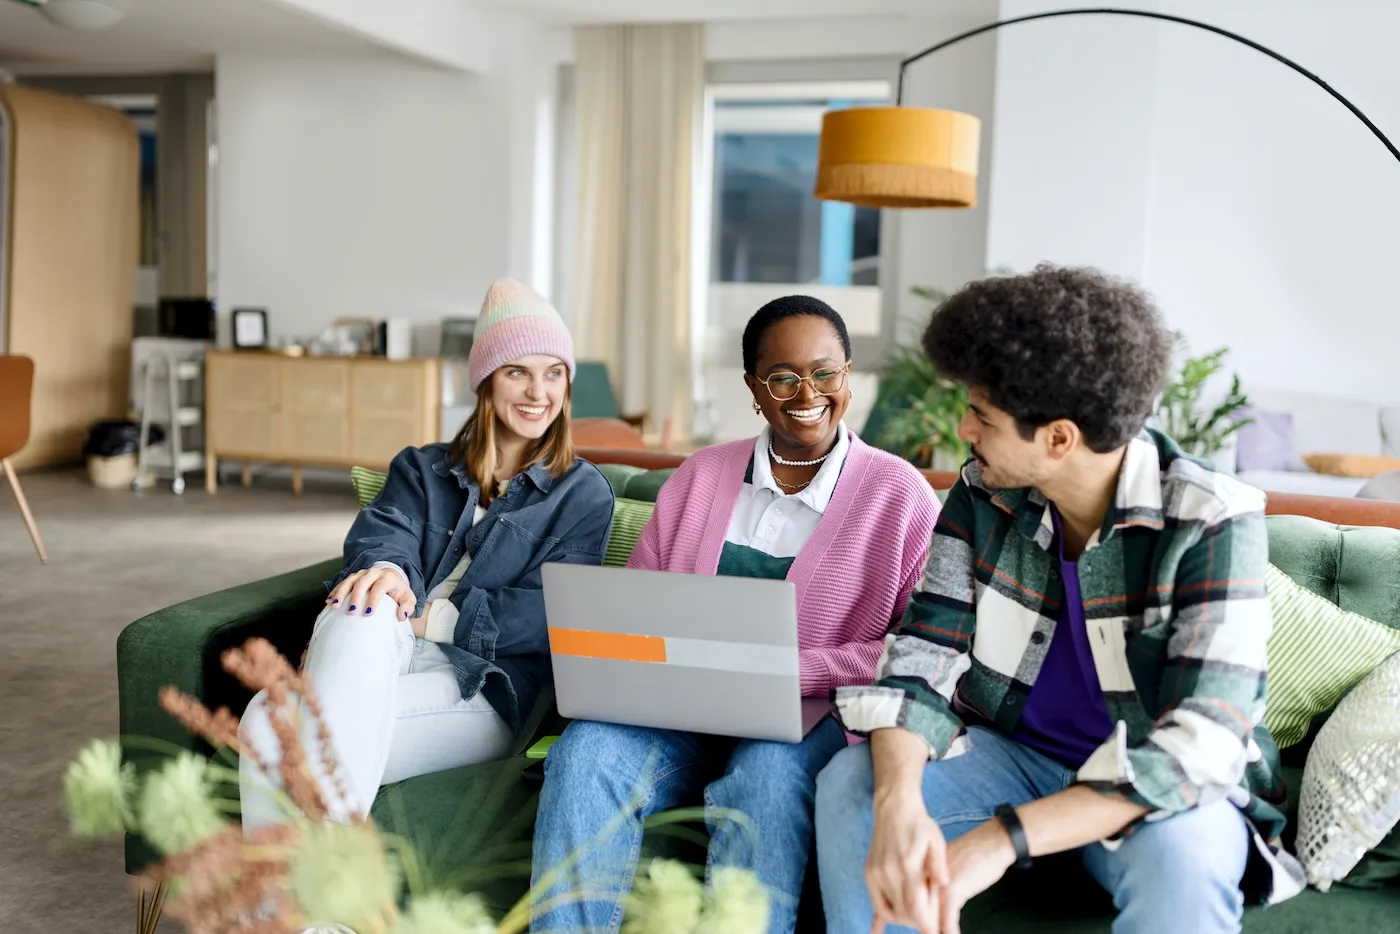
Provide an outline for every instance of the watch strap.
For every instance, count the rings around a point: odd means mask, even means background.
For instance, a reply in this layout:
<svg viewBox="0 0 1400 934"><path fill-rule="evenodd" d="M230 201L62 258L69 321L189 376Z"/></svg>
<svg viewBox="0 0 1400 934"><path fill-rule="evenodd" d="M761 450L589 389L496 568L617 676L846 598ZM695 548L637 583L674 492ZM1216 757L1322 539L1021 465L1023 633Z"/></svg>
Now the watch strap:
<svg viewBox="0 0 1400 934"><path fill-rule="evenodd" d="M997 806L995 810L995 816L1005 828L1011 840L1016 858L1015 867L1021 869L1025 869L1031 866L1032 860L1026 835L1024 828L1014 807L1007 802Z"/></svg>

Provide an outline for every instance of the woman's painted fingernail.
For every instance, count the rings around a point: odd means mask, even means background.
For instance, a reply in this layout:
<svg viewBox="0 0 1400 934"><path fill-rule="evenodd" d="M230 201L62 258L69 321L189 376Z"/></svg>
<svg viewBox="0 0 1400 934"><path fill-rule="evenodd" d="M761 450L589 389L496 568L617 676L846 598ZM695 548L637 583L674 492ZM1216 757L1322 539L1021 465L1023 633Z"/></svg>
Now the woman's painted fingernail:
<svg viewBox="0 0 1400 934"><path fill-rule="evenodd" d="M367 607L365 611L366 616L367 615L371 615L373 612L373 607Z"/></svg>
<svg viewBox="0 0 1400 934"><path fill-rule="evenodd" d="M352 612L356 610L356 606L352 604L348 608L349 611Z"/></svg>
<svg viewBox="0 0 1400 934"><path fill-rule="evenodd" d="M339 605L340 601L338 598L330 601L333 605Z"/></svg>

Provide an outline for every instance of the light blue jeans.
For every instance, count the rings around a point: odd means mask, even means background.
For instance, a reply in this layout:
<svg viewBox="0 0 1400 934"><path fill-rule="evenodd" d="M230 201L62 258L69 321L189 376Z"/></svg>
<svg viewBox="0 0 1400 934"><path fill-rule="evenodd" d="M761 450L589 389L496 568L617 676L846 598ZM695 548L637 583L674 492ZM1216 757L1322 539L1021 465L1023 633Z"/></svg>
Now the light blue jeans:
<svg viewBox="0 0 1400 934"><path fill-rule="evenodd" d="M1244 899L1240 889L1250 846L1250 834L1242 814L1230 803L1222 801L1139 827L1115 852L1095 842L1080 850L1086 870L1111 894L1118 912L1113 934L1220 934L1239 931ZM974 727L969 731L970 747L964 754L927 765L922 786L925 805L949 842L993 817L995 806L1006 801L1017 806L1059 792L1073 784L1074 774L1056 762L993 731ZM829 934L868 934L874 912L864 878L864 866L872 832L873 774L868 744L841 751L819 776L816 799L816 829L820 881ZM889 934L908 928L887 928Z"/></svg>
<svg viewBox="0 0 1400 934"><path fill-rule="evenodd" d="M534 838L532 888L536 912L531 931L617 931L623 920L626 900L641 851L644 820L648 815L703 803L710 837L706 870L726 865L752 869L772 893L771 933L792 934L812 841L812 812L817 774L846 743L845 732L827 717L799 744L725 739L696 734L585 721L573 721L548 753ZM561 865L579 848L597 842L587 857L544 889L544 874ZM599 888L594 899L544 908L547 902L587 884ZM725 809L745 813L751 826L722 818Z"/></svg>

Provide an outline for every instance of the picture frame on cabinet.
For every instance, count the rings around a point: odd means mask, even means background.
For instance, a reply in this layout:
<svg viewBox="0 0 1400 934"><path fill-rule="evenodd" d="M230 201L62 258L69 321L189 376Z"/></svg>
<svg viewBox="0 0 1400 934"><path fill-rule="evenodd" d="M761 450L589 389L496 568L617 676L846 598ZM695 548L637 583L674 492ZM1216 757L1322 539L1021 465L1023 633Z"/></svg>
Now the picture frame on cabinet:
<svg viewBox="0 0 1400 934"><path fill-rule="evenodd" d="M267 311L261 308L234 308L231 313L231 322L232 344L235 349L244 350L265 350L269 345L268 334Z"/></svg>

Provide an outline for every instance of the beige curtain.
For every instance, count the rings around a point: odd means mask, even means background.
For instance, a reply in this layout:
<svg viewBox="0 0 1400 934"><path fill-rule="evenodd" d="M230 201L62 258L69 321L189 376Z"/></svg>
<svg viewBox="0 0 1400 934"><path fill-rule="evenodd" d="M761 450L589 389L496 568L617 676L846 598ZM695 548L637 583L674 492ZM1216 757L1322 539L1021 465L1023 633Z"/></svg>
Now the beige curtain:
<svg viewBox="0 0 1400 934"><path fill-rule="evenodd" d="M606 361L624 412L648 412L652 431L662 431L668 421L677 436L691 431L691 206L705 91L703 27L696 25L582 27L576 30L578 198L574 235L572 314L579 358Z"/></svg>

